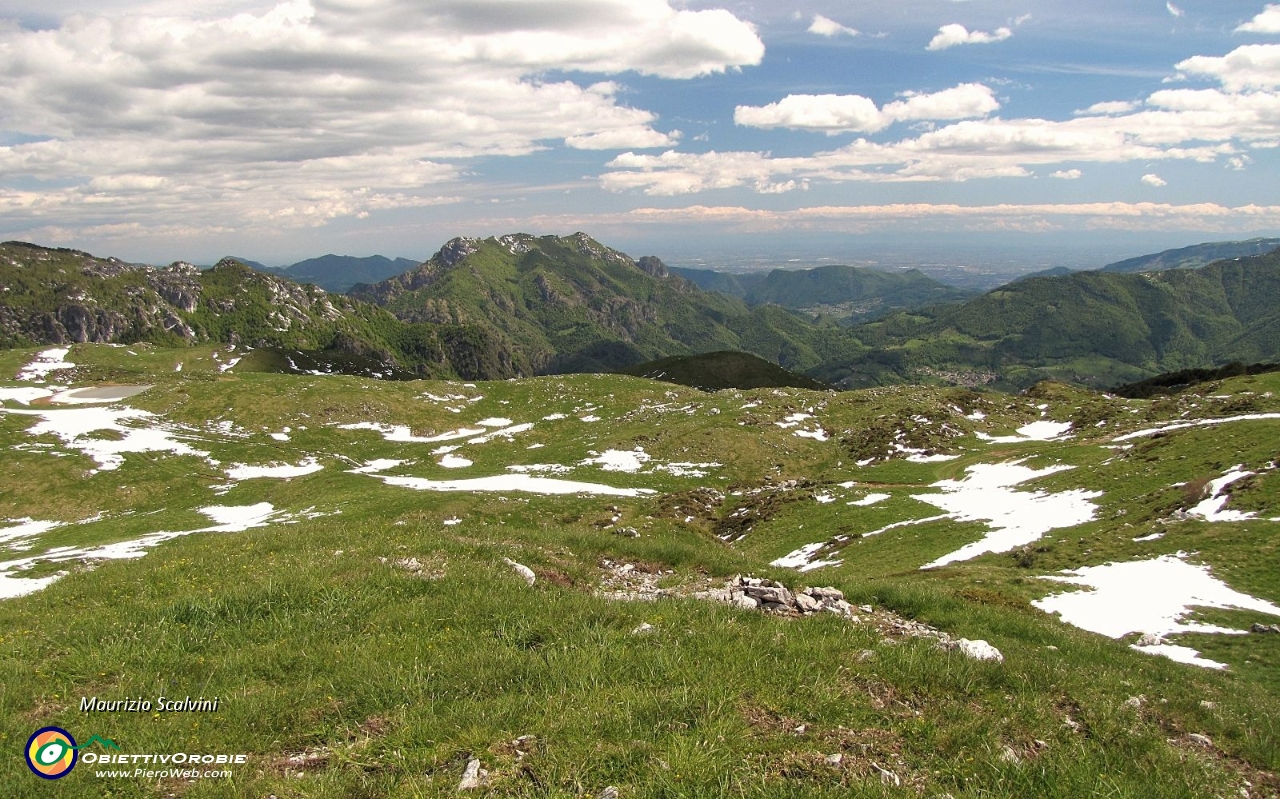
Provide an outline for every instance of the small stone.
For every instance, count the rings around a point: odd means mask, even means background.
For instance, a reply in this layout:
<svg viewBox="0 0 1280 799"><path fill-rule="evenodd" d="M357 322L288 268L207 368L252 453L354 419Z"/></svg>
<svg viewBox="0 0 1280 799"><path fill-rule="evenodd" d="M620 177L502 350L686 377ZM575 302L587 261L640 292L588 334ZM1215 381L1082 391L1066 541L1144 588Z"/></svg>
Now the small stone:
<svg viewBox="0 0 1280 799"><path fill-rule="evenodd" d="M745 589L745 593L757 599L763 603L774 603L787 605L793 602L794 598L790 591L783 587L749 586Z"/></svg>
<svg viewBox="0 0 1280 799"><path fill-rule="evenodd" d="M859 652L856 656L856 660L860 662L866 662L874 658L876 654L873 650L865 649Z"/></svg>
<svg viewBox="0 0 1280 799"><path fill-rule="evenodd" d="M631 631L631 635L643 635L648 633L655 629L650 623L642 623Z"/></svg>
<svg viewBox="0 0 1280 799"><path fill-rule="evenodd" d="M744 594L736 597L733 602L737 607L750 610L754 610L758 608L759 602L754 598Z"/></svg>
<svg viewBox="0 0 1280 799"><path fill-rule="evenodd" d="M971 640L962 638L954 642L954 646L967 656L976 660L1000 662L1004 660L1002 653L997 649L984 640Z"/></svg>
<svg viewBox="0 0 1280 799"><path fill-rule="evenodd" d="M1001 761L1008 763L1016 764L1021 762L1021 758L1010 746L1005 745L1002 750L1000 756Z"/></svg>
<svg viewBox="0 0 1280 799"><path fill-rule="evenodd" d="M614 531L615 534L623 537L636 538L640 537L640 534L636 528L632 527L621 527Z"/></svg>
<svg viewBox="0 0 1280 799"><path fill-rule="evenodd" d="M488 783L488 771L481 768L480 760L474 758L469 760L465 769L461 780L457 788L458 791L469 790L482 787Z"/></svg>
<svg viewBox="0 0 1280 799"><path fill-rule="evenodd" d="M1136 641L1135 646L1140 647L1148 647L1160 645L1163 642L1160 636L1150 633L1145 633Z"/></svg>
<svg viewBox="0 0 1280 799"><path fill-rule="evenodd" d="M1201 700L1199 704L1201 708L1208 710L1213 710L1218 706L1215 702L1207 700Z"/></svg>
<svg viewBox="0 0 1280 799"><path fill-rule="evenodd" d="M768 612L779 613L787 613L792 610L791 606L786 604L775 602L763 602L761 605L761 609Z"/></svg>
<svg viewBox="0 0 1280 799"><path fill-rule="evenodd" d="M1211 739L1204 735L1196 733L1190 733L1188 736L1189 740L1197 744L1207 747L1212 747L1213 745Z"/></svg>
<svg viewBox="0 0 1280 799"><path fill-rule="evenodd" d="M853 606L849 603L843 600L837 600L824 605L825 609L828 611L847 618L853 618Z"/></svg>
<svg viewBox="0 0 1280 799"><path fill-rule="evenodd" d="M834 601L844 599L843 592L832 587L808 587L803 593L821 600L826 599Z"/></svg>
<svg viewBox="0 0 1280 799"><path fill-rule="evenodd" d="M825 762L829 765L834 766L838 766L842 763L843 757L843 753L835 753L825 757Z"/></svg>
<svg viewBox="0 0 1280 799"><path fill-rule="evenodd" d="M805 613L810 613L818 611L822 606L819 600L808 594L802 594L795 595L795 603L800 610Z"/></svg>
<svg viewBox="0 0 1280 799"><path fill-rule="evenodd" d="M504 558L504 562L520 575L527 583L530 587L536 583L536 575L531 569L524 565L514 561L509 558Z"/></svg>
<svg viewBox="0 0 1280 799"><path fill-rule="evenodd" d="M1254 623L1251 627L1251 632L1262 634L1280 634L1280 624L1265 625L1260 623Z"/></svg>
<svg viewBox="0 0 1280 799"><path fill-rule="evenodd" d="M1133 708L1141 708L1145 702L1145 696L1130 696L1124 703L1125 706Z"/></svg>
<svg viewBox="0 0 1280 799"><path fill-rule="evenodd" d="M803 735L807 730L807 725L801 724L794 728L793 732L798 735Z"/></svg>
<svg viewBox="0 0 1280 799"><path fill-rule="evenodd" d="M617 788L613 786L608 786L597 795L597 799L618 799L619 795L619 792Z"/></svg>

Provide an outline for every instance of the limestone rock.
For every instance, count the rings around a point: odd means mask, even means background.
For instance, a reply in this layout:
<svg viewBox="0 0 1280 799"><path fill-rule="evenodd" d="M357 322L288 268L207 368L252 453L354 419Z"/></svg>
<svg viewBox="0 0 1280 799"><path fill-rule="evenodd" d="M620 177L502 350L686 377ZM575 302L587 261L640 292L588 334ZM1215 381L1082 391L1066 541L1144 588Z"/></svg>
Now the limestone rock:
<svg viewBox="0 0 1280 799"><path fill-rule="evenodd" d="M459 791L470 790L482 787L488 784L489 778L488 770L482 769L479 759L473 758L467 764L457 789Z"/></svg>
<svg viewBox="0 0 1280 799"><path fill-rule="evenodd" d="M536 575L530 568L509 558L504 558L504 562L520 575L530 586L534 585L536 581Z"/></svg>

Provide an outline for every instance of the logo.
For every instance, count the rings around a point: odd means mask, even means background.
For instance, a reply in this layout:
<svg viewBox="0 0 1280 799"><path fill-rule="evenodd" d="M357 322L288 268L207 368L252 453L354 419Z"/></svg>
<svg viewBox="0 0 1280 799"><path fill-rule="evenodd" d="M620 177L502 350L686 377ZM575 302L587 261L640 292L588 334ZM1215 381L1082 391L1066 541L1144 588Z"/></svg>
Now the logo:
<svg viewBox="0 0 1280 799"><path fill-rule="evenodd" d="M26 762L32 772L43 779L52 780L58 779L70 773L79 758L75 740L69 732L57 727L50 726L39 729L29 738L25 751Z"/></svg>

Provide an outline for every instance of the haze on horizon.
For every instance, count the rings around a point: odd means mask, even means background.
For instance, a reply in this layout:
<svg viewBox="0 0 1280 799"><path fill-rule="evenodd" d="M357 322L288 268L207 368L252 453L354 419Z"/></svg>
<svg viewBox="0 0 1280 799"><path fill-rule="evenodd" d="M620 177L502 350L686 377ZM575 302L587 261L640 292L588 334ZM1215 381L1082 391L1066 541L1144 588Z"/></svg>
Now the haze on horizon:
<svg viewBox="0 0 1280 799"><path fill-rule="evenodd" d="M1237 0L1150 0L1121 4L1098 0L906 0L885 8L815 0L759 6L738 0L339 0L150 2L55 0L36 10L14 0L0 0L0 236L145 261L207 260L230 253L278 264L327 253L426 256L452 236L587 231L605 243L645 254L811 253L814 259L866 249L972 247L1044 254L1058 248L1069 265L1216 239L1277 235L1280 216L1273 194L1280 149L1280 4Z"/></svg>

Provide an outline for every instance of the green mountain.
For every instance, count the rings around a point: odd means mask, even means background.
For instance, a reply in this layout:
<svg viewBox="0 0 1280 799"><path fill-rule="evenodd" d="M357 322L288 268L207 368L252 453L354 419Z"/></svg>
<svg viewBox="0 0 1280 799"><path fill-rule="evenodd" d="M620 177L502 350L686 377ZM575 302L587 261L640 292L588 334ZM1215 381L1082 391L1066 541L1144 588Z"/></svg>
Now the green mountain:
<svg viewBox="0 0 1280 799"><path fill-rule="evenodd" d="M749 305L773 304L815 312L820 312L854 321L883 315L891 310L916 308L966 299L970 293L943 284L914 269L898 272L886 272L869 268L841 265L831 265L803 270L773 270L748 290L745 298Z"/></svg>
<svg viewBox="0 0 1280 799"><path fill-rule="evenodd" d="M620 373L688 386L706 391L715 391L727 389L751 389L773 387L792 387L826 391L830 387L814 379L786 370L774 363L749 353L725 351L694 355L666 357L622 369Z"/></svg>
<svg viewBox="0 0 1280 799"><path fill-rule="evenodd" d="M404 321L476 326L491 331L500 339L512 369L522 374L612 371L659 357L722 350L747 350L791 369L809 369L847 345L847 337L834 327L813 324L782 309L749 309L741 300L705 291L669 272L658 258L634 259L579 233L565 237L514 234L489 239L455 238L421 266L378 284L355 286L350 295L377 303Z"/></svg>
<svg viewBox="0 0 1280 799"><path fill-rule="evenodd" d="M670 271L693 283L703 290L717 292L741 299L745 299L750 288L764 278L767 272L734 273L687 267L670 267Z"/></svg>
<svg viewBox="0 0 1280 799"><path fill-rule="evenodd" d="M1197 270L1184 269L1144 274L1081 272L1065 276L1032 278L1009 284L963 304L899 314L853 328L852 333L874 352L829 363L809 373L831 382L854 385L909 379L940 379L956 382L1024 387L1050 377L1076 383L1103 386L1139 380L1164 372L1218 365L1232 361L1268 361L1280 356L1280 253L1217 262Z"/></svg>
<svg viewBox="0 0 1280 799"><path fill-rule="evenodd" d="M740 274L683 268L671 270L708 291L715 291L743 299L750 307L772 304L813 313L818 313L855 322L881 316L894 310L911 309L941 303L958 301L970 297L971 293L942 284L914 269L901 272L887 272L870 268L842 265L829 265L810 269L777 269L766 272Z"/></svg>
<svg viewBox="0 0 1280 799"><path fill-rule="evenodd" d="M124 343L147 342L164 346L222 343L293 351L318 371L355 369L361 373L407 370L422 376L500 377L513 375L503 367L489 332L460 325L404 324L376 306L252 269L241 262L226 258L206 271L181 261L162 268L129 264L113 258L99 258L77 250L47 248L20 242L0 244L0 347L94 342ZM259 357L264 365L277 362Z"/></svg>
<svg viewBox="0 0 1280 799"><path fill-rule="evenodd" d="M417 266L419 262L404 258L390 259L380 255L358 257L329 254L321 257L308 259L291 265L279 271L284 275L300 283L312 283L330 292L345 292L358 283L375 283L405 272Z"/></svg>
<svg viewBox="0 0 1280 799"><path fill-rule="evenodd" d="M1161 271L1173 269L1188 269L1197 268L1218 260L1261 255L1280 248L1280 238L1255 238L1251 240L1204 243L1123 260L1104 266L1101 271L1127 273Z"/></svg>

